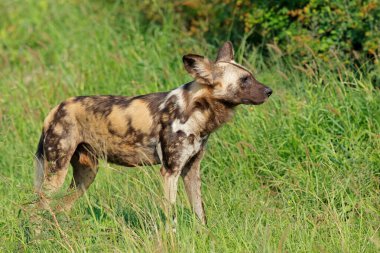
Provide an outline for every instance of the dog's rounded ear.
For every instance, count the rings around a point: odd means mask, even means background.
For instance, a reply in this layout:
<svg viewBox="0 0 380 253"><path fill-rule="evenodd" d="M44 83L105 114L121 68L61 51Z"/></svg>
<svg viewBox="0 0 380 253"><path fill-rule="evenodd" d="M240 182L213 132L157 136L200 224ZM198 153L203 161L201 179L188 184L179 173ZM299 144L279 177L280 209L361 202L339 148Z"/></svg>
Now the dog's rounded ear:
<svg viewBox="0 0 380 253"><path fill-rule="evenodd" d="M228 62L233 60L234 58L234 52L232 43L230 41L226 41L219 50L218 53L216 60L217 61L226 61Z"/></svg>
<svg viewBox="0 0 380 253"><path fill-rule="evenodd" d="M209 85L213 85L212 70L213 64L206 58L202 56L194 54L187 54L189 55L184 55L182 59L185 67L188 73L192 75L198 83Z"/></svg>

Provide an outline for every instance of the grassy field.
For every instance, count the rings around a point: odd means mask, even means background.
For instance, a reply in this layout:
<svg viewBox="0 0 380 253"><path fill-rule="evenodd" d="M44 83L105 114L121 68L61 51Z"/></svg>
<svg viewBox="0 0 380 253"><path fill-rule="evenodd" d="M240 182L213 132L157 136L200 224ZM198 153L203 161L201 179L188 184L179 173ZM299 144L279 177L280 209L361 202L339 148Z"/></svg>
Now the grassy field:
<svg viewBox="0 0 380 253"><path fill-rule="evenodd" d="M0 252L64 252L68 251L83 252L367 252L379 252L380 245L380 90L375 90L365 74L353 73L342 66L318 65L318 72L301 68L295 63L281 59L275 54L265 62L256 52L246 51L243 45L235 45L237 60L252 69L258 79L272 88L274 92L268 103L256 107L240 106L232 122L223 127L209 139L207 154L202 163L202 188L208 221L208 227L201 226L191 211L181 182L177 204L178 226L176 234L166 231L163 210L164 199L158 167L127 169L102 162L97 178L85 197L78 202L70 214L58 214L56 223L49 213L44 214L43 232L37 237L30 233L34 226L30 223L26 203L33 201L33 160L44 117L53 106L69 96L99 94L133 95L172 89L190 80L181 63L181 55L192 52L214 57L217 48L187 36L167 12L162 25L147 24L131 4L100 1L17 1L5 0L0 3L0 244Z"/></svg>

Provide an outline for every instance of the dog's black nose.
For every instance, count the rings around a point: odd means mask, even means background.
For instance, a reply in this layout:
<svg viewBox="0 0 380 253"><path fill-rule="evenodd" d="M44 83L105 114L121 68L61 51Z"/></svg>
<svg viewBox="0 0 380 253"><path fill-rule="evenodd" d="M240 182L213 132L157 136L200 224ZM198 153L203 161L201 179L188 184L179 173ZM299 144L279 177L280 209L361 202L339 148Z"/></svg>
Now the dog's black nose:
<svg viewBox="0 0 380 253"><path fill-rule="evenodd" d="M272 92L273 91L269 88L265 88L264 92L267 96L267 97L271 96Z"/></svg>

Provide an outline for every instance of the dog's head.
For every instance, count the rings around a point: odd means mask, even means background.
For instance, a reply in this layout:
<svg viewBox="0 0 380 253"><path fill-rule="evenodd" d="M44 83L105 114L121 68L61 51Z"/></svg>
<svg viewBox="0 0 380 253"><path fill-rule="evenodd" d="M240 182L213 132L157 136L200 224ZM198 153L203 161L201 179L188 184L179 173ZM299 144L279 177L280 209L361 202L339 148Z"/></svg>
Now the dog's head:
<svg viewBox="0 0 380 253"><path fill-rule="evenodd" d="M243 104L252 104L256 105L264 103L272 93L272 90L255 79L251 72L247 69L234 61L234 54L233 47L231 42L226 42L219 50L215 63L202 56L194 54L190 54L183 56L183 62L186 69L195 79L200 84L210 88L211 92L211 96L215 99L234 105Z"/></svg>

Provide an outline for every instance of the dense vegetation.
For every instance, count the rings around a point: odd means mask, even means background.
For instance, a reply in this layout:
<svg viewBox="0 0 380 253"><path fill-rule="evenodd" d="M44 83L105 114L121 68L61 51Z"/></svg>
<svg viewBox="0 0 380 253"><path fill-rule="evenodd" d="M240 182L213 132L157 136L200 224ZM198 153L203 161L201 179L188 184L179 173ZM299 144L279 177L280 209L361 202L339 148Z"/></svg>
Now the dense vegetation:
<svg viewBox="0 0 380 253"><path fill-rule="evenodd" d="M346 64L355 64L360 66L366 62L379 63L380 29L380 3L376 0L356 0L352 1L338 0L325 0L267 1L260 0L256 1L248 0L176 1L172 3L162 0L154 6L148 2L142 9L150 21L161 22L163 17L159 12L174 8L178 21L185 24L189 33L194 36L205 37L210 43L216 43L226 38L230 38L234 41L245 41L249 44L260 48L264 53L273 50L284 55L288 55L306 64L315 58L321 59L327 62L339 58L344 60Z"/></svg>
<svg viewBox="0 0 380 253"><path fill-rule="evenodd" d="M274 40L275 33L264 34L266 28L252 23L255 33L241 33L226 35L225 25L209 33L190 29L178 8L194 8L188 5L168 4L156 1L150 6L130 1L53 1L43 0L15 1L8 0L0 2L0 193L0 252L29 251L63 252L67 251L214 252L378 252L380 248L380 94L373 80L378 75L376 62L371 63L371 74L346 61L352 48L337 51L339 56L333 62L317 56L298 64L298 53L293 57L281 40ZM69 96L99 94L133 95L172 89L191 79L182 68L181 56L191 52L214 57L217 45L227 38L232 38L237 50L237 60L254 71L257 78L275 90L268 103L256 107L240 106L233 120L210 138L207 155L202 163L203 194L209 224L205 227L201 226L191 211L181 184L177 207L178 223L177 234L166 231L162 209L164 201L158 167L128 169L102 162L97 179L84 198L80 200L70 214L59 214L56 221L49 212L43 214L43 232L37 237L33 235L34 225L29 222L29 203L36 199L33 193L33 158L44 117L52 107ZM272 14L260 0L257 9L274 16L286 16L273 7ZM254 45L270 43L274 51L264 54ZM304 2L288 10L317 6L319 2ZM377 27L362 30L375 32L374 39L379 39ZM373 2L376 8L369 11L378 13L378 2ZM241 1L240 9L252 3ZM367 55L364 43L360 55ZM368 57L371 61L377 59L376 55ZM341 37L342 43L348 43L345 37ZM261 39L252 35L262 33ZM303 30L293 26L295 32ZM312 50L318 54L326 51ZM214 5L215 10L224 6Z"/></svg>

